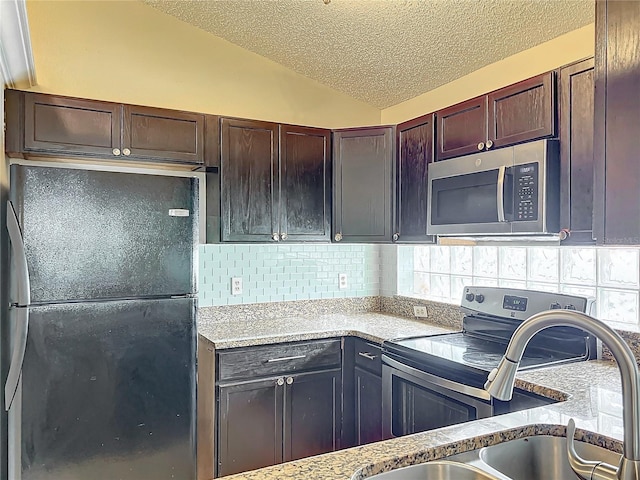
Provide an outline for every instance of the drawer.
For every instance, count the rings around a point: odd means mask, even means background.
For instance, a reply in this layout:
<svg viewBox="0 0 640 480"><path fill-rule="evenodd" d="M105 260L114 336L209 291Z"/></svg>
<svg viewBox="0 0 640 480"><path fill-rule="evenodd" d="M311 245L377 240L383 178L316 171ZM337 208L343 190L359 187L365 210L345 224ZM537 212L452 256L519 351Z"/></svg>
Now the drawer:
<svg viewBox="0 0 640 480"><path fill-rule="evenodd" d="M354 349L355 365L371 372L377 375L381 375L381 347L371 342L370 342L357 338L355 340Z"/></svg>
<svg viewBox="0 0 640 480"><path fill-rule="evenodd" d="M270 345L226 350L218 352L218 381L234 380L293 373L301 371L341 366L341 341L337 339Z"/></svg>

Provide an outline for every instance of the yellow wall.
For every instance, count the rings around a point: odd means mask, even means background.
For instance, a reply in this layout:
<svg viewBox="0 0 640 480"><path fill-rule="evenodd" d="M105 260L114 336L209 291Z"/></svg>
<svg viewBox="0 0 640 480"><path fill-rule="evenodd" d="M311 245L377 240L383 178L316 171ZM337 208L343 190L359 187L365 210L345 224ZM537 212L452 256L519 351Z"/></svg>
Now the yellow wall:
<svg viewBox="0 0 640 480"><path fill-rule="evenodd" d="M27 4L38 82L35 91L129 103L331 128L397 123L459 102L592 55L594 51L594 24L586 26L538 46L482 68L448 84L382 111L296 73L282 66L135 1L72 1L28 0Z"/></svg>
<svg viewBox="0 0 640 480"><path fill-rule="evenodd" d="M593 55L595 42L594 23L563 35L545 43L484 67L454 81L412 99L382 110L381 118L382 124L395 124L463 101L567 64Z"/></svg>
<svg viewBox="0 0 640 480"><path fill-rule="evenodd" d="M27 6L38 84L34 91L144 105L315 126L332 127L380 124L380 110L347 96L282 66L160 12L140 2L127 1L52 1L28 0Z"/></svg>

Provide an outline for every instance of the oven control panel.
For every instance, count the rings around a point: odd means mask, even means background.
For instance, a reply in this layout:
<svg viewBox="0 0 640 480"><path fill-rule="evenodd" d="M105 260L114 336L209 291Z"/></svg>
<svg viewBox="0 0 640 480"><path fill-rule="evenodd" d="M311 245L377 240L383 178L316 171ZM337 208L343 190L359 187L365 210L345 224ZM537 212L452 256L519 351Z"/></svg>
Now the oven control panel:
<svg viewBox="0 0 640 480"><path fill-rule="evenodd" d="M573 310L593 315L594 298L564 294L516 289L497 287L479 287L465 287L461 304L463 310L475 313L524 320L532 315L546 310L559 309Z"/></svg>
<svg viewBox="0 0 640 480"><path fill-rule="evenodd" d="M536 221L538 218L538 163L530 163L523 165L519 165L515 167L514 185L515 189L514 221Z"/></svg>
<svg viewBox="0 0 640 480"><path fill-rule="evenodd" d="M523 312L527 310L527 306L528 298L526 297L510 295L503 295L503 309L510 310L521 311Z"/></svg>

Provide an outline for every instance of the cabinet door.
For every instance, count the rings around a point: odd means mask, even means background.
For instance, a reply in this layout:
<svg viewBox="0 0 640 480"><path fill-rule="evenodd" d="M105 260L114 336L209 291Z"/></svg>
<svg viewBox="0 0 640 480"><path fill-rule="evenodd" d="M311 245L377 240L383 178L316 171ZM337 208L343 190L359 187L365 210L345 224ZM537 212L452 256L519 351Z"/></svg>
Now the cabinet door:
<svg viewBox="0 0 640 480"><path fill-rule="evenodd" d="M440 160L472 153L484 150L487 138L487 96L482 96L460 103L437 112L436 116L438 123L437 130L437 148L436 159Z"/></svg>
<svg viewBox="0 0 640 480"><path fill-rule="evenodd" d="M125 156L148 158L170 161L176 161L199 164L204 163L204 115L192 113L129 105L125 105L123 117L123 136L122 149Z"/></svg>
<svg viewBox="0 0 640 480"><path fill-rule="evenodd" d="M330 130L283 125L280 131L281 153L280 157L281 185L280 208L280 232L282 240L293 241L315 241L319 240L330 241L330 206L331 184L330 155Z"/></svg>
<svg viewBox="0 0 640 480"><path fill-rule="evenodd" d="M554 109L555 101L554 72L549 72L493 92L488 95L488 106L489 138L493 143L491 149L554 135L555 127L555 118Z"/></svg>
<svg viewBox="0 0 640 480"><path fill-rule="evenodd" d="M355 371L355 410L356 432L356 444L361 445L382 440L382 381L381 376L371 373L356 366Z"/></svg>
<svg viewBox="0 0 640 480"><path fill-rule="evenodd" d="M221 123L221 188L222 202L221 207L222 241L262 242L271 240L274 233L279 236L278 215L278 124L265 122L222 118Z"/></svg>
<svg viewBox="0 0 640 480"><path fill-rule="evenodd" d="M282 462L283 386L279 386L275 377L265 380L251 381L219 387L218 430L217 453L218 476L223 476L276 464Z"/></svg>
<svg viewBox="0 0 640 480"><path fill-rule="evenodd" d="M590 59L561 68L559 76L559 128L561 168L561 192L560 227L570 232L570 235L564 243L593 243L592 233L593 215L593 163L594 87L593 76L594 60Z"/></svg>
<svg viewBox="0 0 640 480"><path fill-rule="evenodd" d="M114 157L119 154L120 144L121 105L112 103L31 93L24 93L24 150L30 152L44 152L88 156L103 156Z"/></svg>
<svg viewBox="0 0 640 480"><path fill-rule="evenodd" d="M392 184L392 176L394 149L393 127L348 130L334 132L334 204L333 208L334 240L361 242L387 242L391 240Z"/></svg>
<svg viewBox="0 0 640 480"><path fill-rule="evenodd" d="M594 148L595 172L594 203L594 233L598 244L623 245L640 245L640 162L638 156L640 149L640 58L636 50L640 42L640 1L612 1L596 0L595 99Z"/></svg>
<svg viewBox="0 0 640 480"><path fill-rule="evenodd" d="M315 372L287 377L286 382L284 418L284 462L333 451L339 448L341 429L341 369Z"/></svg>
<svg viewBox="0 0 640 480"><path fill-rule="evenodd" d="M427 219L428 165L433 161L433 147L434 115L431 114L397 125L396 193L396 207L395 226L393 240L400 242L433 242L433 236L426 235Z"/></svg>

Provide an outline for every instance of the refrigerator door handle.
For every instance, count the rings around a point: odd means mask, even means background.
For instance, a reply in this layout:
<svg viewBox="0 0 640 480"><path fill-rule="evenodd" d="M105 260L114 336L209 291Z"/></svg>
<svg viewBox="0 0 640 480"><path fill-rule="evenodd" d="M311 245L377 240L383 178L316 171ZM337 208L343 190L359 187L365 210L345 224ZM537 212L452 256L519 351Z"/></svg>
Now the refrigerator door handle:
<svg viewBox="0 0 640 480"><path fill-rule="evenodd" d="M7 201L7 227L14 260L17 268L16 269L15 279L17 283L17 304L20 306L25 306L30 304L30 290L29 273L23 238L16 213L11 202Z"/></svg>
<svg viewBox="0 0 640 480"><path fill-rule="evenodd" d="M15 397L21 374L26 349L29 319L29 307L17 307L13 309L15 315L15 319L13 337L12 341L13 349L11 357L11 361L5 385L5 410L9 410Z"/></svg>

